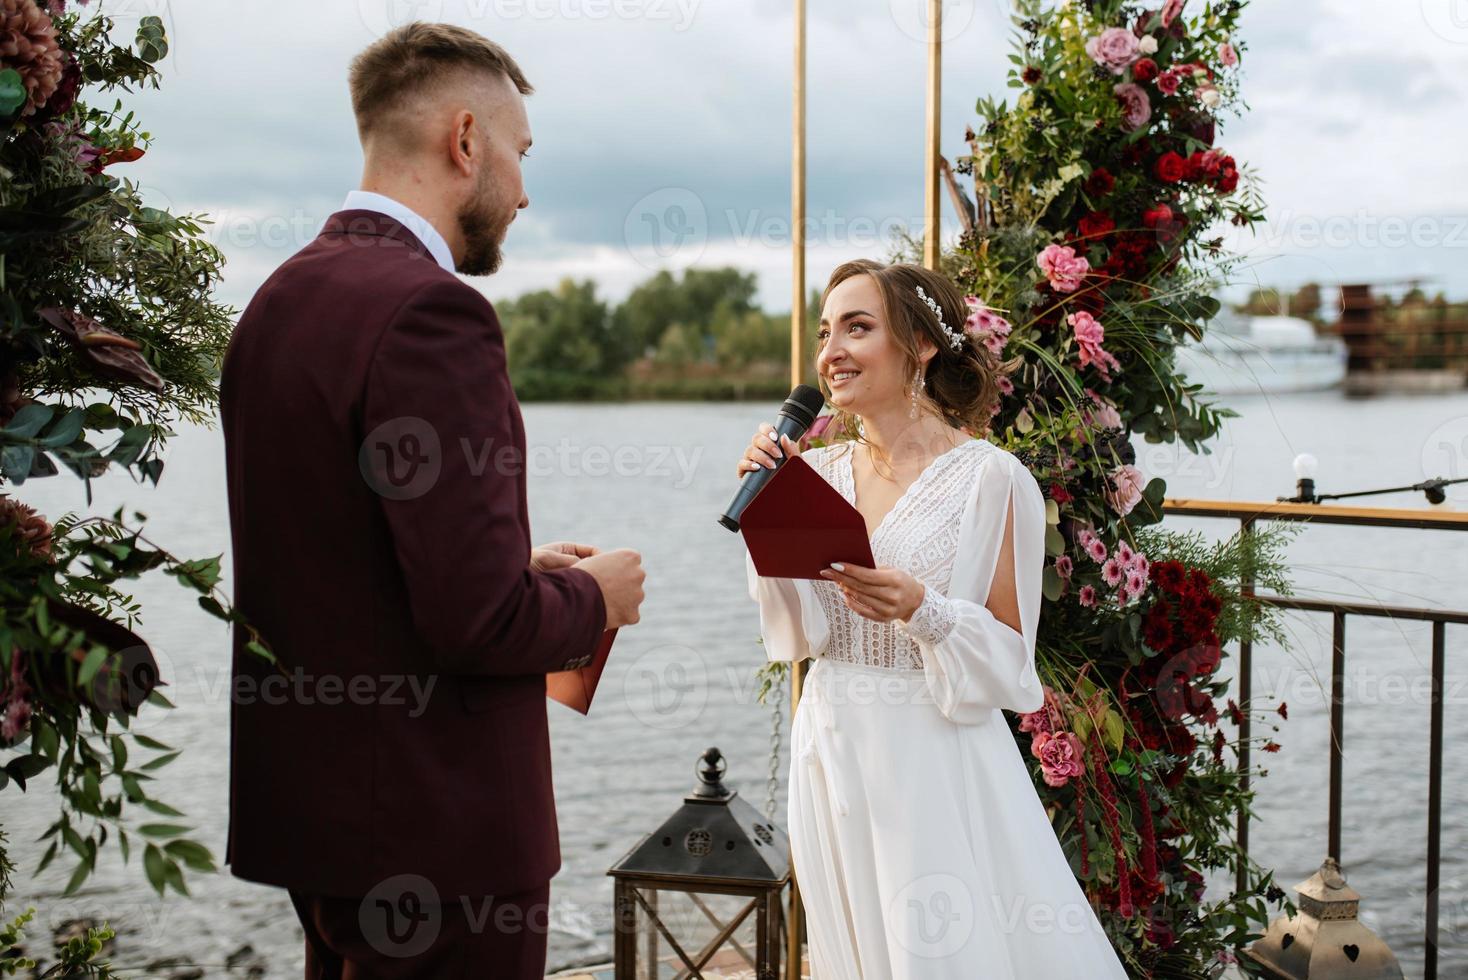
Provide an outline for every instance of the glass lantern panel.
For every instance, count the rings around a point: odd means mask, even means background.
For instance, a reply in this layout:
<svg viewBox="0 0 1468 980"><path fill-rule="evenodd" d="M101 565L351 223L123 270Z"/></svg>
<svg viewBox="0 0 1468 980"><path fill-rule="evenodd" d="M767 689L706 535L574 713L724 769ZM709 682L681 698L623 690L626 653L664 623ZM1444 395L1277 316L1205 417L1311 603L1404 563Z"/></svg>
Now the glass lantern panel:
<svg viewBox="0 0 1468 980"><path fill-rule="evenodd" d="M656 914L668 935L658 929L647 909L638 902L636 916L637 980L688 980L693 975L669 939L669 934L686 956L708 980L757 980L759 950L757 942L758 904L754 897L661 890L640 886L637 891ZM739 925L721 941L717 940L728 925L742 915Z"/></svg>

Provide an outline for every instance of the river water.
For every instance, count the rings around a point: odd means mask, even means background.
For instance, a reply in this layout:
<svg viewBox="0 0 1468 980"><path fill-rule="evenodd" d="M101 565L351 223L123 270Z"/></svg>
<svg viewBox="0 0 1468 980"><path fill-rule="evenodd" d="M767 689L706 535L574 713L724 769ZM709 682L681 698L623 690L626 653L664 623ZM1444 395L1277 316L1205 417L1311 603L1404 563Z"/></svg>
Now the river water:
<svg viewBox="0 0 1468 980"><path fill-rule="evenodd" d="M682 802L701 751L716 744L728 758L726 782L763 808L770 760L771 709L755 699L754 674L763 660L755 605L747 598L741 543L714 522L734 487L733 463L759 422L773 417L773 404L527 405L532 520L537 541L564 539L641 550L648 573L642 623L621 633L589 717L550 705L564 866L552 883L551 967L609 957L612 886L604 871ZM1429 632L1425 624L1352 620L1348 631L1343 864L1351 884L1363 894L1362 917L1389 942L1412 977L1421 972L1426 835ZM1293 492L1293 456L1306 450L1318 457L1321 492L1401 485L1435 475L1468 476L1468 396L1355 400L1323 394L1227 399L1239 413L1206 457L1137 442L1139 466L1168 480L1172 496L1259 500ZM18 862L13 907L39 906L37 938L78 917L109 921L119 932L114 962L135 969L178 955L199 964L208 976L245 975L225 962L247 944L272 978L298 977L302 968L301 934L285 893L220 875L192 877L193 899L155 899L137 861L126 868L111 848L79 897L59 898L70 867L61 862L37 878L30 875L42 848L31 843L55 816L56 797L38 784L27 795L5 790L3 824ZM177 710L145 712L140 730L187 750L154 783L156 794L186 812L200 839L222 857L227 797L228 632L171 579L158 574L135 589L144 611L141 631L159 653ZM1290 647L1256 651L1255 695L1265 708L1287 701L1289 721L1274 716L1281 753L1268 756L1250 843L1285 888L1311 875L1325 854L1330 623L1304 614L1289 618ZM1468 543L1447 532L1322 527L1308 529L1290 546L1298 593L1468 609ZM229 552L222 441L216 429L184 428L168 447L165 477L156 489L115 473L97 482L92 513L109 514L122 504L146 512L148 537L181 556L224 554L227 587ZM1440 976L1468 975L1468 777L1459 748L1468 745L1468 691L1463 628L1449 626ZM27 484L16 494L49 516L86 507L80 483L68 475ZM1172 519L1169 524L1215 536L1233 531L1218 522ZM1377 498L1384 506L1420 506L1421 495ZM776 796L783 821L785 754L781 754ZM1453 492L1446 507L1468 508L1468 486Z"/></svg>

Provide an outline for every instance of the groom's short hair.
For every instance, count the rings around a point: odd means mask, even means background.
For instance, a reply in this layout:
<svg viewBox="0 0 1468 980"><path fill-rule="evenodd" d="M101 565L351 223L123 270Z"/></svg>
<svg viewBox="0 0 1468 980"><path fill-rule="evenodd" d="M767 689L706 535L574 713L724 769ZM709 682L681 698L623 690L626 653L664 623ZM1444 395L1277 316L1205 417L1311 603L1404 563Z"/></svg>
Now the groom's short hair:
<svg viewBox="0 0 1468 980"><path fill-rule="evenodd" d="M451 24L412 22L392 30L359 53L349 65L349 87L360 139L364 142L377 123L437 87L467 71L507 76L523 96L534 92L515 60L498 44L471 30Z"/></svg>

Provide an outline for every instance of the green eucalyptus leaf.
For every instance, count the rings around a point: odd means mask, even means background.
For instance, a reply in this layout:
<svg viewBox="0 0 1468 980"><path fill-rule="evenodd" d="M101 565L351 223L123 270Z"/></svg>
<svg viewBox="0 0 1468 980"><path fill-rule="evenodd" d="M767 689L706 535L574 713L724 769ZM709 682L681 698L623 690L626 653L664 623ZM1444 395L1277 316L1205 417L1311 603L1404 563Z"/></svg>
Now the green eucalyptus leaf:
<svg viewBox="0 0 1468 980"><path fill-rule="evenodd" d="M35 436L53 417L56 411L50 406L35 401L21 407L3 430L8 434L28 439Z"/></svg>
<svg viewBox="0 0 1468 980"><path fill-rule="evenodd" d="M17 485L23 484L31 472L36 452L35 447L28 445L12 445L0 450L0 472L6 480Z"/></svg>
<svg viewBox="0 0 1468 980"><path fill-rule="evenodd" d="M64 416L52 426L51 430L43 437L38 440L41 446L48 448L55 448L67 445L73 442L82 432L86 418L86 412L79 408L73 408Z"/></svg>
<svg viewBox="0 0 1468 980"><path fill-rule="evenodd" d="M6 68L0 71L0 117L11 117L27 101L27 92L21 75L13 68Z"/></svg>

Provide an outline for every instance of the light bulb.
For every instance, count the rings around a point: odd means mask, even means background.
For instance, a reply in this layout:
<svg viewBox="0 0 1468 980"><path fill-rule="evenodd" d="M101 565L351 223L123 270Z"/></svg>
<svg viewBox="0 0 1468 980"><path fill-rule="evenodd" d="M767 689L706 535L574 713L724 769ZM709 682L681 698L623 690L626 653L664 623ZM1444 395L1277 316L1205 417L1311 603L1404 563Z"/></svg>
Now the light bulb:
<svg viewBox="0 0 1468 980"><path fill-rule="evenodd" d="M1293 468L1297 479L1309 479L1313 480L1316 475L1318 467L1318 460L1312 454L1303 453L1296 456L1293 462Z"/></svg>

